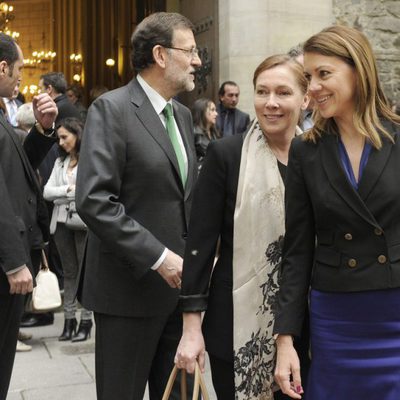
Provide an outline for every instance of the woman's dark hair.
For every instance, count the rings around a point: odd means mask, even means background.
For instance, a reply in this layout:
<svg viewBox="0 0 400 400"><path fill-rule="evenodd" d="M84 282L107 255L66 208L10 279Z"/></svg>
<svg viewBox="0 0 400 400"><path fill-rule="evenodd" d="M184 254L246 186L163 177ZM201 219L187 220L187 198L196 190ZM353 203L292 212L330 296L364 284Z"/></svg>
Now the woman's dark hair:
<svg viewBox="0 0 400 400"><path fill-rule="evenodd" d="M173 34L175 30L184 29L194 30L194 26L187 18L182 15L177 13L158 12L150 15L143 20L136 28L132 35L131 39L132 53L131 58L132 66L137 73L145 69L154 64L153 53L154 46L159 45L165 47L169 47L173 46Z"/></svg>
<svg viewBox="0 0 400 400"><path fill-rule="evenodd" d="M213 103L212 100L205 98L200 98L194 102L192 109L193 124L195 127L199 127L202 132L211 139L213 137L220 137L219 133L214 124L210 128L210 132L208 132L207 127L207 121L206 116L207 110L211 103Z"/></svg>
<svg viewBox="0 0 400 400"><path fill-rule="evenodd" d="M84 126L83 122L80 119L73 117L62 119L57 126L57 130L62 127L69 132L75 135L77 138L75 145L76 155L77 159L79 159L79 154L82 134ZM69 154L59 145L59 151L60 157L64 160Z"/></svg>
<svg viewBox="0 0 400 400"><path fill-rule="evenodd" d="M75 84L73 84L68 87L67 87L66 91L72 91L75 96L76 97L78 101L82 99L83 95L83 90L82 86Z"/></svg>

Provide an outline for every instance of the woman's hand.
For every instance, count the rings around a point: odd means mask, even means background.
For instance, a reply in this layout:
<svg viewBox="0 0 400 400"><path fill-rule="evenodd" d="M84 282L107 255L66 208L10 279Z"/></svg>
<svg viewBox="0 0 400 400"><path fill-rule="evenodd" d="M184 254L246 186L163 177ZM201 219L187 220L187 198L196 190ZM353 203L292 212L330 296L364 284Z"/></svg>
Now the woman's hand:
<svg viewBox="0 0 400 400"><path fill-rule="evenodd" d="M298 356L293 344L293 338L289 335L278 335L276 340L277 348L277 359L275 371L275 379L283 393L294 399L301 399L301 396L304 392L301 383L300 368L300 364Z"/></svg>
<svg viewBox="0 0 400 400"><path fill-rule="evenodd" d="M187 373L194 374L196 361L198 361L201 372L204 373L205 361L205 347L204 340L201 329L201 313L184 313L183 316L184 319L183 332L176 354L174 362L179 369L186 369Z"/></svg>
<svg viewBox="0 0 400 400"><path fill-rule="evenodd" d="M67 189L67 193L72 193L70 192L74 193L75 191L75 189L76 185L74 184L70 185L69 185Z"/></svg>

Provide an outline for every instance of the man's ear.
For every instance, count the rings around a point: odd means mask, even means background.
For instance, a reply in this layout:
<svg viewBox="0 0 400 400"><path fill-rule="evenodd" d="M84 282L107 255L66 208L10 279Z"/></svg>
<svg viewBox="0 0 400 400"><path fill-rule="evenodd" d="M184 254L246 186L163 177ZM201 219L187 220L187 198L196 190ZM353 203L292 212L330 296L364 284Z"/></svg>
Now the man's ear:
<svg viewBox="0 0 400 400"><path fill-rule="evenodd" d="M162 68L164 69L166 65L166 49L160 45L155 45L152 50L153 58L156 64Z"/></svg>
<svg viewBox="0 0 400 400"><path fill-rule="evenodd" d="M4 76L4 75L8 74L9 67L8 63L4 60L2 61L0 61L0 75Z"/></svg>

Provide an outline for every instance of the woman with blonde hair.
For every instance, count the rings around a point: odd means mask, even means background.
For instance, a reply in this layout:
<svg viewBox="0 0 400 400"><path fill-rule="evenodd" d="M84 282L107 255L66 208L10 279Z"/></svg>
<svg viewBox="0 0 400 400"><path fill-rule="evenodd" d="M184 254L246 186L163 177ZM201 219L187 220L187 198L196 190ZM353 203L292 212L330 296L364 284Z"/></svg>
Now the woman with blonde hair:
<svg viewBox="0 0 400 400"><path fill-rule="evenodd" d="M275 347L272 331L274 320L276 293L279 287L279 269L281 257L281 244L284 233L284 179L290 144L293 138L301 132L297 125L301 111L307 107L307 82L300 64L286 55L274 55L264 60L254 72L254 103L256 119L246 136L239 134L210 142L194 195L189 231L184 259L181 295L180 299L184 320L183 333L176 355L176 365L193 373L195 359L204 369L204 353L206 348L210 359L213 383L218 398L226 400L241 399L272 399L274 390L273 378ZM219 237L220 241L219 259L213 269L213 264ZM306 361L308 340L305 336L306 345L302 347ZM203 325L200 318L203 310L205 314ZM281 392L274 398L283 399Z"/></svg>
<svg viewBox="0 0 400 400"><path fill-rule="evenodd" d="M292 143L289 159L286 184L286 234L284 243L279 304L274 330L277 335L277 355L276 378L283 392L296 399L302 398L303 391L299 362L292 339L300 334L306 306L309 300L312 363L304 396L307 400L333 399L396 400L400 398L400 206L400 143L400 118L393 113L382 91L371 46L364 34L350 27L332 26L309 38L304 45L304 70L309 82L309 92L316 107L314 128Z"/></svg>

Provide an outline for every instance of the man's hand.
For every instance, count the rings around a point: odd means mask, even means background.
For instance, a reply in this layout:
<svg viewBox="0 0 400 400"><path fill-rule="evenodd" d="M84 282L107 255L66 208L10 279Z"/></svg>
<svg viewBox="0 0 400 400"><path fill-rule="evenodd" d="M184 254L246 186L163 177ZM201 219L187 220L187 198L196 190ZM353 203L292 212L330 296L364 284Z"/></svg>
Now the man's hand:
<svg viewBox="0 0 400 400"><path fill-rule="evenodd" d="M44 129L50 129L53 125L57 116L58 112L57 107L55 103L47 93L42 93L33 97L32 101L34 114L35 118L40 124Z"/></svg>
<svg viewBox="0 0 400 400"><path fill-rule="evenodd" d="M33 291L33 279L31 274L26 264L22 269L14 273L7 275L8 280L10 287L10 294L26 294Z"/></svg>
<svg viewBox="0 0 400 400"><path fill-rule="evenodd" d="M181 285L182 268L183 264L183 259L178 255L169 250L168 250L167 254L163 262L157 270L157 271L163 278L167 282L170 287L180 289Z"/></svg>

